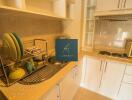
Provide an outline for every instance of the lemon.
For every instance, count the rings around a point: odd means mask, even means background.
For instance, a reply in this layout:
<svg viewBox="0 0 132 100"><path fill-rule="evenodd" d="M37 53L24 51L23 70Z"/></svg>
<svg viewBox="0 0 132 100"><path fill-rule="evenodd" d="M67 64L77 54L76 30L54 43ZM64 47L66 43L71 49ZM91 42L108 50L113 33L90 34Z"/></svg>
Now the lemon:
<svg viewBox="0 0 132 100"><path fill-rule="evenodd" d="M25 70L21 68L18 68L14 71L10 72L9 77L11 79L18 79L22 78L25 74Z"/></svg>

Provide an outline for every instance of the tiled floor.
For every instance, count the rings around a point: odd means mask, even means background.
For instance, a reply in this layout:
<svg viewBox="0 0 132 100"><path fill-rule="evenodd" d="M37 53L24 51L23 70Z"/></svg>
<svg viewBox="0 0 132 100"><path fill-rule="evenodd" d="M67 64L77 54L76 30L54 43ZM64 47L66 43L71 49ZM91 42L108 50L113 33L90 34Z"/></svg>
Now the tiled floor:
<svg viewBox="0 0 132 100"><path fill-rule="evenodd" d="M108 98L100 95L91 91L85 90L87 89L80 88L76 94L73 100L112 100Z"/></svg>

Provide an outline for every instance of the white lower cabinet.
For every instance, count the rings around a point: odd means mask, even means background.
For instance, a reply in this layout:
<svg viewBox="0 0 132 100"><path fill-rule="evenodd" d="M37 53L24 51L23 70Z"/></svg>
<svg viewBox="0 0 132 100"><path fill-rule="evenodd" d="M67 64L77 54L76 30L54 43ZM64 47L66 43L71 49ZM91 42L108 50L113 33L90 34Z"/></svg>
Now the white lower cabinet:
<svg viewBox="0 0 132 100"><path fill-rule="evenodd" d="M39 99L41 100L60 100L59 93L59 86L57 85L54 87L48 92L43 96Z"/></svg>
<svg viewBox="0 0 132 100"><path fill-rule="evenodd" d="M121 86L118 96L119 97L115 100L132 100L132 84L128 84L122 83Z"/></svg>
<svg viewBox="0 0 132 100"><path fill-rule="evenodd" d="M123 64L118 62L108 61L104 61L97 59L89 57L87 57L86 64L85 66L84 64L85 69L84 67L85 74L83 83L86 88L90 90L94 91L98 93L113 99L115 98L117 94L120 87L121 81L125 70L126 64Z"/></svg>
<svg viewBox="0 0 132 100"><path fill-rule="evenodd" d="M101 84L99 89L99 93L100 93L106 96L111 98L115 98L117 94L120 87L121 82L123 75L126 65L121 63L108 61L104 66L103 74L102 77Z"/></svg>
<svg viewBox="0 0 132 100"><path fill-rule="evenodd" d="M132 65L127 65L124 75L121 85L119 92L119 93L116 100L132 100Z"/></svg>
<svg viewBox="0 0 132 100"><path fill-rule="evenodd" d="M84 73L83 77L84 77L82 81L82 86L85 88L89 89L93 91L97 91L98 87L99 88L101 76L101 69L102 61L97 59L93 58L86 57L85 60L84 64L83 65L83 73Z"/></svg>
<svg viewBox="0 0 132 100"><path fill-rule="evenodd" d="M60 91L61 100L72 100L73 97L76 92L76 84L74 78L74 68L60 83L60 89L61 93Z"/></svg>
<svg viewBox="0 0 132 100"><path fill-rule="evenodd" d="M52 89L39 100L72 100L79 87L81 78L81 71L82 73L81 68L82 61L81 63L81 61L76 65L75 65L73 69L59 82L61 83L59 83Z"/></svg>

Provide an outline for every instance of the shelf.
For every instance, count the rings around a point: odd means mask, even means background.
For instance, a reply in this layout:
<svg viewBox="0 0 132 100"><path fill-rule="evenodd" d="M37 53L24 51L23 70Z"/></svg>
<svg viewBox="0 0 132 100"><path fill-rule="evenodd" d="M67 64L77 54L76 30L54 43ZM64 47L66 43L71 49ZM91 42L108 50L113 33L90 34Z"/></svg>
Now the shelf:
<svg viewBox="0 0 132 100"><path fill-rule="evenodd" d="M73 19L61 17L50 14L37 12L26 9L20 9L6 6L0 6L0 13L1 11L0 15L16 16L32 16L33 17L34 16L35 18L37 14L38 16L37 17L40 17L53 20L71 20Z"/></svg>

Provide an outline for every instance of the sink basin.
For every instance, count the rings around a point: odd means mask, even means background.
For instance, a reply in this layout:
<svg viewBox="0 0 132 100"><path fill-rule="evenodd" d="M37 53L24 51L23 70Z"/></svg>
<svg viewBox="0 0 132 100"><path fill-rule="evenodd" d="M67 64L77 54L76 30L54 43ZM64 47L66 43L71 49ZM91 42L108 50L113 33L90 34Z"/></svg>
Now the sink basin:
<svg viewBox="0 0 132 100"><path fill-rule="evenodd" d="M18 82L21 84L27 85L36 84L49 79L53 76L65 66L66 66L67 63L66 62L62 62L58 61L53 57L52 57L48 59L48 64L39 69L35 72L21 80Z"/></svg>
<svg viewBox="0 0 132 100"><path fill-rule="evenodd" d="M59 61L54 57L56 56L53 56L48 58L48 63L55 65L62 65L62 66L68 63L64 61Z"/></svg>

